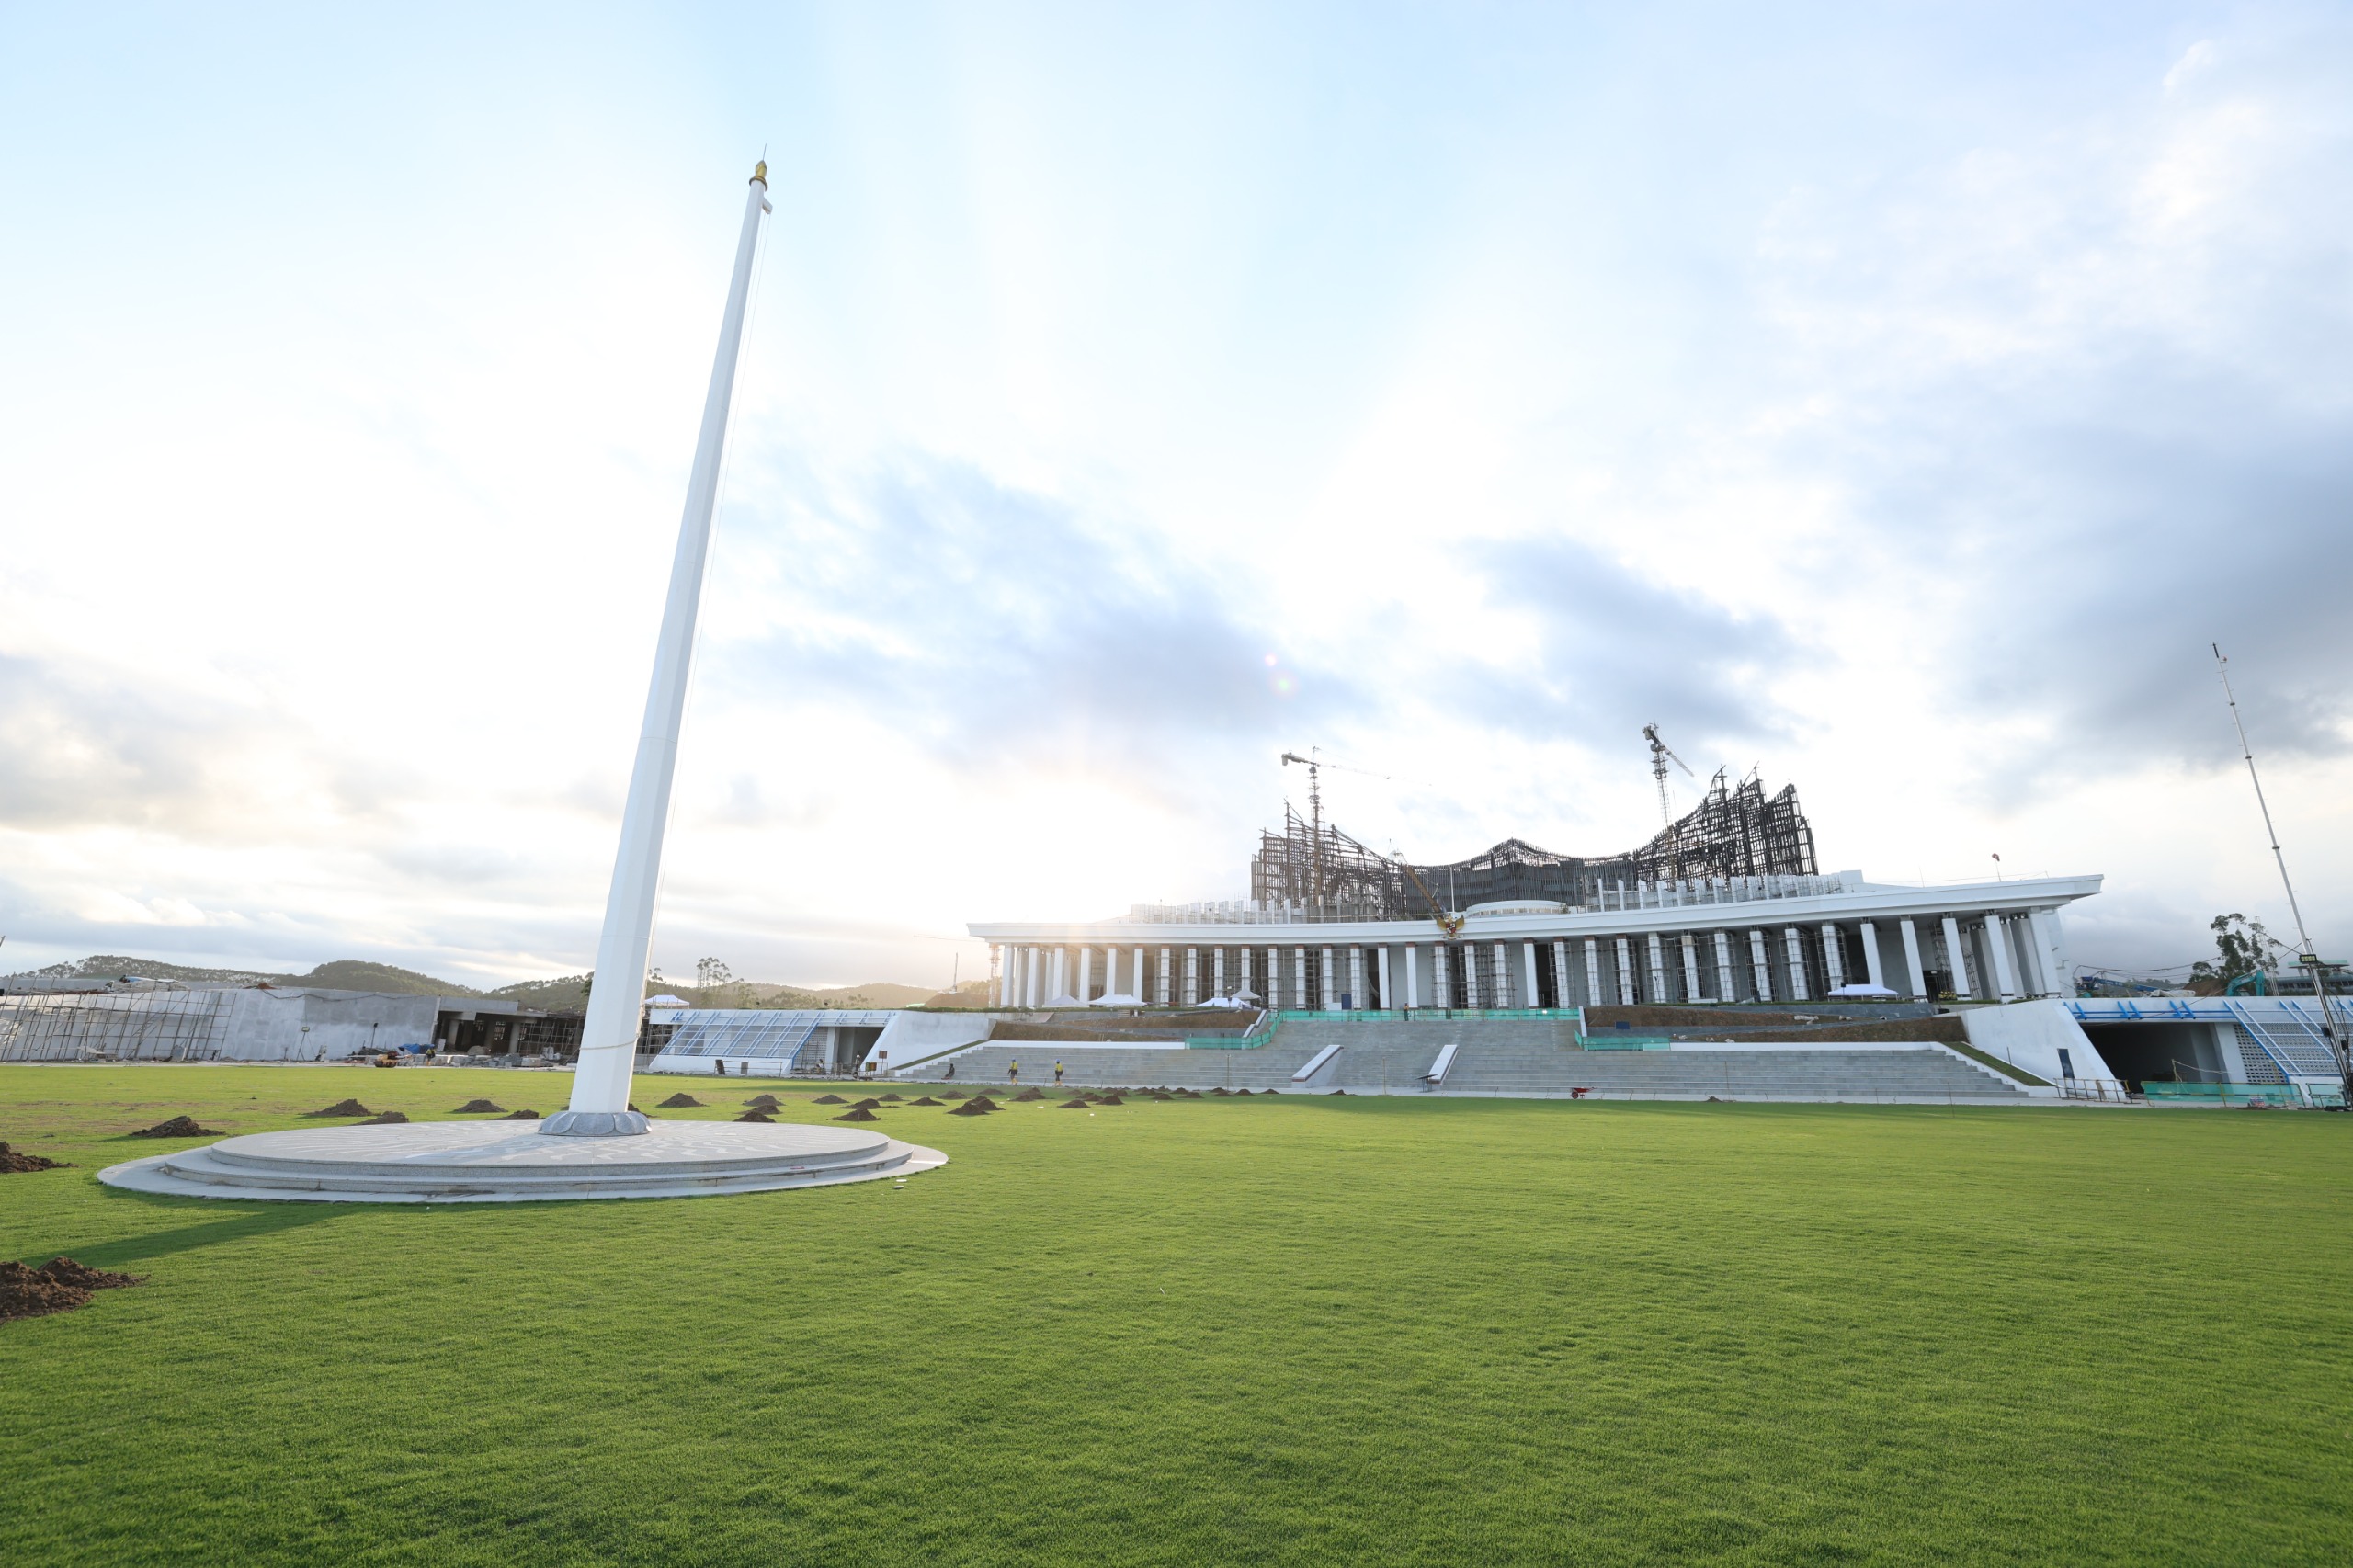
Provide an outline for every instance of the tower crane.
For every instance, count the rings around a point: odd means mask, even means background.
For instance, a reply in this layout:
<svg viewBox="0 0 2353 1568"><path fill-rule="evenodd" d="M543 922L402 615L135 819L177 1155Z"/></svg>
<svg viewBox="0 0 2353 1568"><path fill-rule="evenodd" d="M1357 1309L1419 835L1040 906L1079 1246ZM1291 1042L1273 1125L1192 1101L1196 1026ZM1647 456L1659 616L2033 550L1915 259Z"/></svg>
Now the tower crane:
<svg viewBox="0 0 2353 1568"><path fill-rule="evenodd" d="M1280 756L1281 765L1300 764L1307 768L1311 815L1310 906L1320 913L1324 903L1322 853L1323 849L1320 794L1320 770L1329 768L1393 782L1388 776L1320 759L1320 747L1311 746L1309 755L1302 756L1287 750Z"/></svg>
<svg viewBox="0 0 2353 1568"><path fill-rule="evenodd" d="M1669 777L1667 764L1670 760L1696 781L1697 776L1683 760L1667 746L1659 734L1657 724L1643 725L1642 733L1649 744L1652 756L1652 771L1658 789L1665 825L1671 828L1675 820L1667 783Z"/></svg>

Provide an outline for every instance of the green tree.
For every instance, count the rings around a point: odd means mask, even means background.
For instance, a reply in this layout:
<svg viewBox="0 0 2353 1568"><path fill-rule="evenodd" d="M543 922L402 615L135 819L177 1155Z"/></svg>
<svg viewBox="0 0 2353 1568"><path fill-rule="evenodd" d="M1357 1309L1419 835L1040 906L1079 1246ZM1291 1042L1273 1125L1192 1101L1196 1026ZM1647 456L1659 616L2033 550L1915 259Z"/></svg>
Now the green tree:
<svg viewBox="0 0 2353 1568"><path fill-rule="evenodd" d="M2219 994L2233 982L2264 969L2267 950L2279 946L2259 920L2250 919L2240 913L2218 915L2210 922L2210 927L2215 934L2217 956L2213 960L2200 960L2192 966L2189 981L2193 989L2203 994Z"/></svg>

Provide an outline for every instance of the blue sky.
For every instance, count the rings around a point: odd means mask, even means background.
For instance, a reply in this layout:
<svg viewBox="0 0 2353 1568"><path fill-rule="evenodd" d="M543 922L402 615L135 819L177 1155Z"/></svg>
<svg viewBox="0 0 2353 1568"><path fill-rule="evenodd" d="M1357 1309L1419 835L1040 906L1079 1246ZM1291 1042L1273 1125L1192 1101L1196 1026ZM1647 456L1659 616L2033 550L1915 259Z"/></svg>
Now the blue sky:
<svg viewBox="0 0 2353 1568"><path fill-rule="evenodd" d="M869 6L0 12L0 926L23 964L100 950L278 966L361 955L486 982L586 967L745 174L765 148L777 198L746 352L655 957L812 983L974 973L967 919L1111 914L1140 899L1244 896L1248 839L1300 785L1274 759L1308 744L1393 780L1334 776L1332 814L1377 846L1451 858L1513 834L1573 853L1622 849L1657 824L1640 725L1655 721L1686 758L1799 784L1826 863L1892 881L2092 869L2110 881L2071 926L2080 959L2162 965L2200 956L2213 912L2284 915L2205 650L2225 643L2323 941L2353 942L2345 687L2353 466L2353 18L2330 6Z"/></svg>

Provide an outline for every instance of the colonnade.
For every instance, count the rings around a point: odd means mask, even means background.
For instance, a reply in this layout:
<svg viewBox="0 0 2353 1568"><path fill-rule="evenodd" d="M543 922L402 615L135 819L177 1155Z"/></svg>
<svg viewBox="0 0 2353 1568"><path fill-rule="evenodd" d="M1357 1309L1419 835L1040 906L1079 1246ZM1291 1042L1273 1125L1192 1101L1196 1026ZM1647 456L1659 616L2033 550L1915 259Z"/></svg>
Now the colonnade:
<svg viewBox="0 0 2353 1568"><path fill-rule="evenodd" d="M1866 983L1908 996L1998 1000L2066 994L2066 976L2052 911L2029 911L1607 935L1487 939L1472 934L1453 941L1299 940L1292 941L991 944L992 1006L1031 1008L1091 1005L1108 997L1131 997L1145 1006L1188 1006L1233 996L1285 1010L1321 1011L1414 1008L1492 1009L1619 1005L1815 1000L1846 984Z"/></svg>

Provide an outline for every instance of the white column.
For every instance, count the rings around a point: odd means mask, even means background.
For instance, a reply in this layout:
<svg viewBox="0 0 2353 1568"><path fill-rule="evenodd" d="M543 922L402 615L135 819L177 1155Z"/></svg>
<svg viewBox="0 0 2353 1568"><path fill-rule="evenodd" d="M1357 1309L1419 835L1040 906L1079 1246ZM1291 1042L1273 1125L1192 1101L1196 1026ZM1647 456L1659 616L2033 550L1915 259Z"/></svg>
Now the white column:
<svg viewBox="0 0 2353 1568"><path fill-rule="evenodd" d="M1119 954L1117 947L1107 947L1105 950L1105 976L1102 994L1106 997L1120 994L1118 975L1119 967L1118 963Z"/></svg>
<svg viewBox="0 0 2353 1568"><path fill-rule="evenodd" d="M1317 1004L1321 1010L1328 1012L1337 1010L1336 975L1335 971L1334 949L1327 945L1320 949L1317 980L1318 999Z"/></svg>
<svg viewBox="0 0 2353 1568"><path fill-rule="evenodd" d="M1089 946L1082 946L1079 950L1079 985L1074 995L1083 1003L1090 1002L1093 998L1093 949Z"/></svg>
<svg viewBox="0 0 2353 1568"><path fill-rule="evenodd" d="M1491 988L1494 994L1489 1004L1490 1007L1509 1007L1516 1004L1510 994L1511 981L1507 945L1500 940L1493 944L1494 971Z"/></svg>
<svg viewBox="0 0 2353 1568"><path fill-rule="evenodd" d="M1404 1005L1407 1009L1415 1009L1420 1006L1417 969L1417 947L1408 943L1404 949Z"/></svg>
<svg viewBox="0 0 2353 1568"><path fill-rule="evenodd" d="M1727 1004L1737 1001L1737 986L1727 932L1720 930L1713 934L1713 948L1716 968L1716 988L1721 993L1720 999Z"/></svg>
<svg viewBox="0 0 2353 1568"><path fill-rule="evenodd" d="M1828 991L1835 992L1846 983L1843 970L1843 945L1835 923L1826 923L1820 928L1825 954L1825 971Z"/></svg>
<svg viewBox="0 0 2353 1568"><path fill-rule="evenodd" d="M1910 995L1915 999L1927 999L1928 994L1916 929L1911 917L1900 918L1899 931L1906 966Z"/></svg>
<svg viewBox="0 0 2353 1568"><path fill-rule="evenodd" d="M1619 1001L1622 1005L1632 1005L1636 999L1636 989L1629 938L1621 937L1616 939L1616 949L1620 990Z"/></svg>
<svg viewBox="0 0 2353 1568"><path fill-rule="evenodd" d="M560 1136L644 1135L647 1120L629 1107L661 863L736 366L761 216L768 210L764 161L752 176L684 507L594 968L608 983L590 995L568 1108L539 1125L540 1133Z"/></svg>
<svg viewBox="0 0 2353 1568"><path fill-rule="evenodd" d="M1662 1005L1671 1002L1673 998L1667 983L1661 936L1654 932L1647 936L1646 946L1651 1001Z"/></svg>
<svg viewBox="0 0 2353 1568"><path fill-rule="evenodd" d="M1965 953L1959 924L1955 917L1948 915L1940 919L1948 962L1950 968L1953 992L1957 997L1966 999L1972 997Z"/></svg>
<svg viewBox="0 0 2353 1568"><path fill-rule="evenodd" d="M2006 923L1999 914L1988 914L1984 926L1987 945L1991 951L1998 998L2003 1002L2017 1001L2019 993L2010 954Z"/></svg>
<svg viewBox="0 0 2353 1568"><path fill-rule="evenodd" d="M1695 938L1692 933L1685 932L1680 938L1683 971L1686 984L1686 1000L1691 1002L1704 1001L1708 999L1699 981L1699 960Z"/></svg>
<svg viewBox="0 0 2353 1568"><path fill-rule="evenodd" d="M1225 971L1225 950L1222 946L1212 949L1213 974L1212 979L1212 996L1222 997L1227 995Z"/></svg>
<svg viewBox="0 0 2353 1568"><path fill-rule="evenodd" d="M1362 1010L1367 1006L1364 987L1365 971L1362 947L1351 944L1348 950L1350 985L1349 1001L1352 1009Z"/></svg>
<svg viewBox="0 0 2353 1568"><path fill-rule="evenodd" d="M1305 946L1297 946L1294 949L1294 966L1295 984L1294 988L1295 1006L1301 1010L1307 1010L1311 1006L1308 995L1307 960Z"/></svg>
<svg viewBox="0 0 2353 1568"><path fill-rule="evenodd" d="M1524 963L1525 993L1518 1002L1521 1006L1534 1008L1540 1006L1541 994L1539 978L1536 944L1532 939L1524 943Z"/></svg>
<svg viewBox="0 0 2353 1568"><path fill-rule="evenodd" d="M1245 946L1236 949L1237 973L1234 994L1239 995L1245 994L1259 995L1252 983L1251 972L1251 949Z"/></svg>
<svg viewBox="0 0 2353 1568"><path fill-rule="evenodd" d="M1001 1006L1003 1003L1005 950L1000 944L989 944L990 981L988 994L991 1006Z"/></svg>
<svg viewBox="0 0 2353 1568"><path fill-rule="evenodd" d="M2054 910L2035 909L2029 912L2028 918L2040 973L2041 995L2066 997L2073 994L2072 980L2062 950L2060 918Z"/></svg>
<svg viewBox="0 0 2353 1568"><path fill-rule="evenodd" d="M1752 966L1756 990L1756 999L1759 1001L1771 1001L1774 995L1764 934L1761 929L1752 928L1749 933Z"/></svg>
<svg viewBox="0 0 2353 1568"><path fill-rule="evenodd" d="M1584 939L1583 951L1588 1006L1598 1007L1604 1004L1598 943L1597 938L1588 937Z"/></svg>
<svg viewBox="0 0 2353 1568"><path fill-rule="evenodd" d="M1067 995L1069 992L1069 954L1067 949L1058 945L1051 951L1051 978L1050 1001Z"/></svg>
<svg viewBox="0 0 2353 1568"><path fill-rule="evenodd" d="M1172 950L1170 947L1165 946L1160 949L1155 991L1158 1005L1165 1006L1171 1005L1173 973Z"/></svg>
<svg viewBox="0 0 2353 1568"><path fill-rule="evenodd" d="M1886 988L1882 974L1882 961L1878 949L1875 924L1871 922L1863 922L1859 929L1865 955L1868 983L1875 987Z"/></svg>
<svg viewBox="0 0 2353 1568"><path fill-rule="evenodd" d="M1132 949L1132 977L1131 993L1140 1004L1149 1000L1145 990L1146 955L1144 947L1137 946Z"/></svg>
<svg viewBox="0 0 2353 1568"><path fill-rule="evenodd" d="M1463 977L1463 995L1460 1006L1466 1010L1476 1010L1483 1006L1483 988L1480 985L1478 948L1474 942L1466 942L1461 945Z"/></svg>
<svg viewBox="0 0 2353 1568"><path fill-rule="evenodd" d="M1376 964L1380 1007L1383 1010L1393 1010L1395 1006L1392 984L1392 969L1389 945L1383 944L1377 949Z"/></svg>
<svg viewBox="0 0 2353 1568"><path fill-rule="evenodd" d="M1786 949L1790 969L1791 999L1799 1001L1810 1000L1799 928L1791 925L1784 929Z"/></svg>
<svg viewBox="0 0 2353 1568"><path fill-rule="evenodd" d="M1554 975L1554 1004L1556 1007L1566 1008L1574 1006L1569 986L1568 945L1565 939L1557 939L1552 943Z"/></svg>

